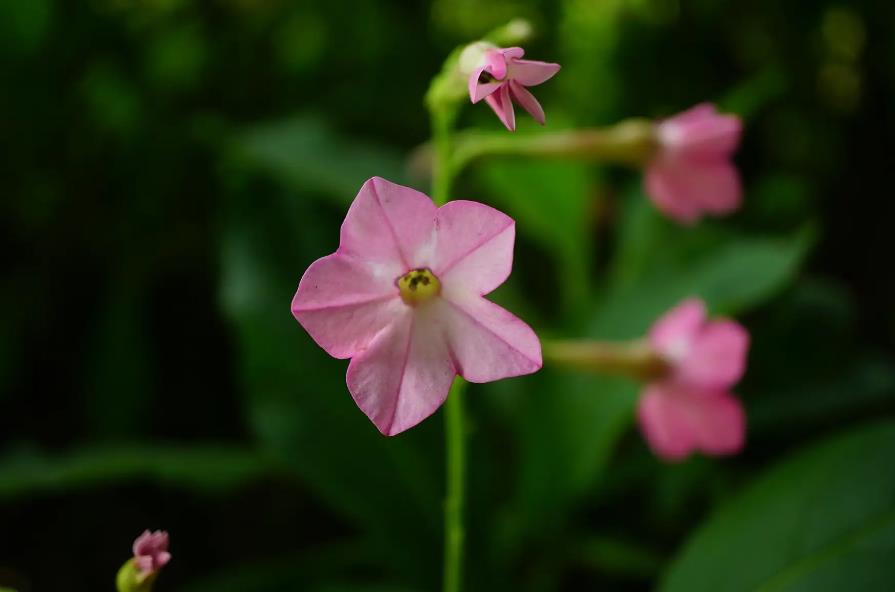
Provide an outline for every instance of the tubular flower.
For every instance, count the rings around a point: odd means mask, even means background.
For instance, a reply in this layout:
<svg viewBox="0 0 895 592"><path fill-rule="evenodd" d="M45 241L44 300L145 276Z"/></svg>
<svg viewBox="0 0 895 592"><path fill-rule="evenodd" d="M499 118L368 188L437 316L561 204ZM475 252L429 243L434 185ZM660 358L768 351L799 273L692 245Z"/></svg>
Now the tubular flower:
<svg viewBox="0 0 895 592"><path fill-rule="evenodd" d="M639 402L638 419L649 445L657 455L668 460L680 460L696 450L711 455L730 455L743 449L745 434L745 416L741 402L729 391L745 372L749 335L742 326L731 320L707 321L704 302L690 298L667 313L654 324L649 333L649 344L667 366L667 371L657 380L646 385Z"/></svg>
<svg viewBox="0 0 895 592"><path fill-rule="evenodd" d="M167 532L159 530L152 532L146 530L133 543L134 563L138 569L140 577L144 579L155 574L170 561L171 555L168 551L169 536Z"/></svg>
<svg viewBox="0 0 895 592"><path fill-rule="evenodd" d="M542 107L534 96L526 87L538 85L552 78L560 69L560 64L519 59L524 55L524 50L518 47L508 48L493 48L486 48L468 78L468 89L472 104L484 99L508 130L515 131L516 124L513 101L519 104L541 125L545 125L545 115Z"/></svg>
<svg viewBox="0 0 895 592"><path fill-rule="evenodd" d="M510 273L515 233L515 221L493 208L472 201L452 201L439 208L421 192L375 177L364 183L348 212L341 228L339 248L332 254L315 261L304 274L292 302L292 313L319 346L336 359L352 358L347 371L347 387L358 406L384 435L395 435L420 423L443 403L456 374L475 384L534 372L542 366L540 342L534 333L523 321L483 297L503 283Z"/></svg>
<svg viewBox="0 0 895 592"><path fill-rule="evenodd" d="M712 104L704 103L659 123L656 132L659 148L645 171L645 190L660 211L682 223L689 224L696 222L705 214L720 216L735 211L741 205L742 191L738 171L731 161L731 156L739 144L742 127L741 121L736 115L719 115Z"/></svg>

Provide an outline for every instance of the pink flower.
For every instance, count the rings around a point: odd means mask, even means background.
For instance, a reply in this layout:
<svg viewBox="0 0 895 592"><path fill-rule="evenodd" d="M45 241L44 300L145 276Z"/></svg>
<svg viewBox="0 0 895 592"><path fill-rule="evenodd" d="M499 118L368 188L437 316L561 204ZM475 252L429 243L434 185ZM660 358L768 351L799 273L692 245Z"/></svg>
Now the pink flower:
<svg viewBox="0 0 895 592"><path fill-rule="evenodd" d="M734 211L740 207L742 191L738 171L731 161L731 156L739 144L742 124L736 115L719 115L713 105L704 103L659 123L657 127L659 151L647 167L645 178L645 190L659 210L682 223L694 223L705 214L723 215Z"/></svg>
<svg viewBox="0 0 895 592"><path fill-rule="evenodd" d="M446 398L455 374L477 384L534 372L542 366L540 342L534 333L524 322L483 297L503 283L511 271L515 230L514 220L492 208L472 201L452 201L438 209L426 195L374 176L363 185L348 212L341 228L339 248L332 254L315 261L304 274L292 302L292 314L325 351L338 359L351 358L347 373L347 386L357 404L383 434L393 436L414 426L436 411Z"/></svg>
<svg viewBox="0 0 895 592"><path fill-rule="evenodd" d="M639 401L638 418L648 443L656 454L668 460L682 459L695 450L711 455L728 455L740 451L744 445L745 431L745 416L741 403L729 390L744 375L749 336L741 324L728 320L707 321L705 307L702 301L690 298L667 313L654 324L649 333L649 344L669 367L664 376L646 386Z"/></svg>
<svg viewBox="0 0 895 592"><path fill-rule="evenodd" d="M134 562L139 571L140 577L144 579L156 573L170 561L171 555L168 551L168 533L160 530L153 532L146 530L136 539L133 545Z"/></svg>
<svg viewBox="0 0 895 592"><path fill-rule="evenodd" d="M513 101L517 102L541 125L545 125L545 114L540 104L526 87L540 84L552 78L560 69L560 64L519 59L525 54L522 48L502 48L486 49L480 62L470 75L468 85L469 93L472 103L478 103L483 97L509 131L514 131L516 126Z"/></svg>

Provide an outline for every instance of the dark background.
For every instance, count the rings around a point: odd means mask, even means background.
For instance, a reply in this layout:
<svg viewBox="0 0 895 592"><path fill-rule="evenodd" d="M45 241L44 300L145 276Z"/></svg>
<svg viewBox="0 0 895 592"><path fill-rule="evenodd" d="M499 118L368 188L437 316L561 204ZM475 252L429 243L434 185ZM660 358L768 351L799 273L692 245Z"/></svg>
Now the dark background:
<svg viewBox="0 0 895 592"><path fill-rule="evenodd" d="M705 297L714 313L736 315L753 334L749 371L740 389L750 417L749 445L741 456L665 465L650 455L631 419L638 385L553 371L471 389L468 590L701 589L716 573L729 591L758 589L744 574L785 574L776 590L837 590L847 576L854 590L884 590L893 584L885 563L895 548L892 417L895 406L892 157L895 93L895 13L890 2L803 0L550 0L365 1L5 0L0 7L1 256L0 329L0 584L26 591L111 590L115 573L143 528L169 529L174 558L155 587L160 591L435 590L440 580L443 451L440 413L398 439L383 439L351 401L344 384L345 363L327 358L291 318L288 302L307 264L336 248L340 220L363 180L375 174L426 190L426 180L408 170L406 156L429 135L422 95L449 51L520 15L537 29L526 56L563 63L561 74L535 91L546 107L550 129L607 125L629 116L663 117L707 99L744 117L746 136L737 158L747 189L744 208L733 217L685 229L659 217L641 193L638 173L587 163L483 162L462 175L455 192L502 208L519 224L514 275L496 297L546 336L634 338L668 307L689 294ZM465 108L462 125L497 131L500 124L484 106ZM755 536L723 519L728 505L758 530ZM719 548L751 552L727 566ZM798 449L810 449L781 469L773 466ZM704 523L701 539L684 546ZM527 117L519 133L535 132Z"/></svg>

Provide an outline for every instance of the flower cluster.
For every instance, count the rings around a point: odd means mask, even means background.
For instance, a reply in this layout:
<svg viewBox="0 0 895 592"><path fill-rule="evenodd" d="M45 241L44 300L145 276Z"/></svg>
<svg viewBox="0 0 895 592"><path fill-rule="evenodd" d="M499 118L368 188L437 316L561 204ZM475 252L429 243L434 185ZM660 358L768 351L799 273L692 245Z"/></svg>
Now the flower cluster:
<svg viewBox="0 0 895 592"><path fill-rule="evenodd" d="M512 218L488 206L470 201L454 201L438 207L421 192L375 177L365 183L349 209L341 229L339 249L313 263L303 275L290 307L295 318L327 353L339 359L350 358L346 380L351 396L382 434L392 436L413 427L439 409L458 374L470 382L486 382L536 372L542 365L540 341L525 323L484 297L504 282L511 270L515 228ZM672 461L697 451L715 456L739 452L745 439L745 416L740 402L729 390L744 374L749 337L743 326L729 320L707 321L704 303L692 298L661 317L649 333L648 375L658 366L664 370L645 387L636 415L648 442L657 455ZM719 114L711 104L702 104L661 122L642 122L616 134L561 134L543 144L544 155L591 154L608 137L619 143L604 152L645 167L644 189L661 212L684 224L692 224L704 216L729 214L739 207L743 198L739 175L730 158L739 143L742 125L736 116ZM516 130L514 103L523 107L539 124L546 123L543 108L527 88L548 81L561 69L558 64L523 59L524 49L480 42L467 46L455 61L473 104L484 99L509 131ZM451 91L434 95L457 99L456 84ZM616 370L632 361L614 359ZM527 144L530 154L538 154L536 142ZM457 77L441 78L453 85ZM434 99L429 108L444 104Z"/></svg>

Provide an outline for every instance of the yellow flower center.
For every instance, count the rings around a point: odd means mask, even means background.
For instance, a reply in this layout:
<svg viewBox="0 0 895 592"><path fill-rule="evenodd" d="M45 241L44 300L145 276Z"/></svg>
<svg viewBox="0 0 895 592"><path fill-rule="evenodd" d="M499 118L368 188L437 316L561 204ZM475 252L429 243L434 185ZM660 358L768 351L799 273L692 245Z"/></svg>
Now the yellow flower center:
<svg viewBox="0 0 895 592"><path fill-rule="evenodd" d="M441 284L437 277L427 268L413 269L399 278L396 283L400 291L400 295L404 303L410 306L417 306L429 301L440 294L441 290Z"/></svg>

